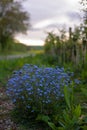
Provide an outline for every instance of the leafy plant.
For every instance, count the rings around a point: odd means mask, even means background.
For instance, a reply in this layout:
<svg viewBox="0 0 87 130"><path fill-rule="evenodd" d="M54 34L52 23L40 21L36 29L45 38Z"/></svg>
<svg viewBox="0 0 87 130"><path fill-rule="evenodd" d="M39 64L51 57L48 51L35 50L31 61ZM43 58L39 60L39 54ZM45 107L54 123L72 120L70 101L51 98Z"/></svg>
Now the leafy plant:
<svg viewBox="0 0 87 130"><path fill-rule="evenodd" d="M81 112L81 106L79 105L75 105L74 96L74 91L73 86L72 84L71 91L66 87L64 87L64 93L65 97L64 95L66 104L66 108L63 112L63 115L60 121L59 122L64 129L65 130L70 130L68 129L75 130L79 130L80 128L80 126L82 123L83 118L80 118L82 113Z"/></svg>
<svg viewBox="0 0 87 130"><path fill-rule="evenodd" d="M26 118L30 118L30 114L32 119L33 118L37 116L39 114L51 115L57 112L57 111L61 104L63 104L63 96L64 98L63 89L64 85L66 85L68 87L71 82L72 72L71 75L69 71L69 73L65 72L64 68L54 67L56 68L47 67L49 68L39 67L35 65L26 64L19 70L14 72L14 73L10 79L9 80L7 86L8 86L7 91L7 93L10 97L15 106L21 115Z"/></svg>
<svg viewBox="0 0 87 130"><path fill-rule="evenodd" d="M39 114L36 119L38 122L39 120L44 122L48 124L49 127L53 130L57 130L57 128L54 123L52 123L50 118L48 117L50 116Z"/></svg>
<svg viewBox="0 0 87 130"><path fill-rule="evenodd" d="M51 129L54 130L71 130L69 129L74 130L81 130L79 129L84 128L84 130L85 130L86 126L84 124L83 128L82 126L84 123L84 116L82 115L81 106L79 105L75 105L74 102L73 84L72 87L68 88L65 86L64 89L64 96L66 104L66 106L62 113L61 114L61 119L59 116L58 123L61 125L56 126L56 124L52 122L50 118L48 116L44 115L38 115L37 120L41 120L48 124Z"/></svg>

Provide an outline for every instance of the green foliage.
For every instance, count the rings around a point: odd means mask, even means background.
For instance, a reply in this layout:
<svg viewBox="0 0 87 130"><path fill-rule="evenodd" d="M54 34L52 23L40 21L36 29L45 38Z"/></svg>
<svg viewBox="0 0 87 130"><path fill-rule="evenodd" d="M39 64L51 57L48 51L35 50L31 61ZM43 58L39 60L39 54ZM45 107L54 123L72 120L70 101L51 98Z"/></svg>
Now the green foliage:
<svg viewBox="0 0 87 130"><path fill-rule="evenodd" d="M87 89L85 88L81 88L82 91L86 98L87 98Z"/></svg>
<svg viewBox="0 0 87 130"><path fill-rule="evenodd" d="M14 0L0 0L0 39L1 49L4 50L7 46L9 42L9 39L14 37L15 34L19 32L24 33L25 33L27 29L29 24L28 25L29 21L28 22L29 18L29 15L27 14L28 13L22 10L22 5L20 1L19 2Z"/></svg>
<svg viewBox="0 0 87 130"><path fill-rule="evenodd" d="M52 32L51 32L49 33L48 34L48 35L45 41L45 46L44 44L45 51L46 53L54 55L57 55L59 47L61 46L61 42L59 37Z"/></svg>
<svg viewBox="0 0 87 130"><path fill-rule="evenodd" d="M49 55L56 57L57 57L57 59L58 63L63 65L69 63L73 63L73 65L78 65L81 61L82 63L83 54L81 44L81 37L80 33L81 31L79 26L77 26L76 28L75 26L73 33L71 30L70 34L70 38L68 39L66 39L66 32L63 28L60 32L60 35L58 35L52 32L49 32L46 38L44 48L46 54ZM82 51L82 55L81 53Z"/></svg>
<svg viewBox="0 0 87 130"><path fill-rule="evenodd" d="M83 71L82 69L81 77L83 81L84 84L87 84L87 72L85 68Z"/></svg>
<svg viewBox="0 0 87 130"><path fill-rule="evenodd" d="M11 45L11 52L18 52L25 53L23 52L27 53L29 49L30 48L25 45L20 43L15 43Z"/></svg>
<svg viewBox="0 0 87 130"><path fill-rule="evenodd" d="M71 104L70 99L71 101L70 97L71 99L70 91L69 93L67 87L64 87L64 94L66 103L69 109L71 109Z"/></svg>
<svg viewBox="0 0 87 130"><path fill-rule="evenodd" d="M82 5L83 17L83 28L84 30L83 31L83 35L85 36L86 42L87 40L87 0L80 0L80 4Z"/></svg>
<svg viewBox="0 0 87 130"><path fill-rule="evenodd" d="M58 121L59 123L57 127L54 121L54 124L49 117L45 115L38 115L37 120L41 120L48 124L51 129L54 130L71 130L69 129L74 130L81 130L79 129L83 128L83 130L86 130L87 126L85 125L84 120L86 120L86 117L84 116L82 116L81 106L80 105L76 105L74 104L74 100L73 96L74 96L73 90L73 86L72 84L71 91L66 86L64 89L64 95L66 96L64 96L66 104L66 106L64 110L63 109L63 113L61 113L61 118L59 115Z"/></svg>
<svg viewBox="0 0 87 130"><path fill-rule="evenodd" d="M23 65L27 63L31 64L35 64L40 66L44 65L42 66L53 66L57 65L56 59L54 59L54 58L50 56L50 59L49 56L47 56L43 54L38 54L34 56L32 55L27 56L24 58L12 58L14 59L10 58L12 59L7 58L7 55L3 56L3 58L4 59L0 60L0 84L4 85L5 86L7 80L11 75L13 71L18 69L22 67ZM16 47L18 47L20 51L21 48L25 48L24 47L20 45L20 47L17 43ZM15 44L14 45L15 47Z"/></svg>
<svg viewBox="0 0 87 130"><path fill-rule="evenodd" d="M45 115L38 115L36 119L38 121L42 121L48 124L49 127L53 130L57 130L55 124L51 122L49 116Z"/></svg>
<svg viewBox="0 0 87 130"><path fill-rule="evenodd" d="M32 118L36 117L37 114L40 113L48 115L56 114L57 109L59 109L59 107L61 104L65 104L63 102L63 96L62 89L64 86L64 84L67 84L67 86L70 82L71 76L64 72L64 68L57 68L59 67L54 68L48 67L50 68L39 67L35 65L34 65L27 64L23 66L19 71L15 71L15 72L12 77L13 78L10 78L7 85L8 85L7 92L9 95L11 99L15 105L16 108L17 106L18 113L21 113L22 117L21 119L25 117L25 119L29 119L30 117ZM21 76L20 74L21 71ZM21 107L21 111L20 109ZM15 86L17 87L14 87ZM17 115L18 117L18 114Z"/></svg>
<svg viewBox="0 0 87 130"><path fill-rule="evenodd" d="M80 129L80 125L81 125L83 118L82 120L80 119L81 115L81 106L79 105L75 105L74 100L73 85L72 85L71 89L71 93L70 90L66 87L65 86L64 91L66 106L66 108L63 112L63 116L59 122L64 129L65 130L70 130L68 129L75 130L79 130Z"/></svg>
<svg viewBox="0 0 87 130"><path fill-rule="evenodd" d="M86 130L87 128L87 115L86 117L87 109L87 103L86 99L87 95L86 84L87 84L86 77L87 69L86 64L84 68L80 67L80 68L76 66L74 67L73 68L72 64L65 64L66 70L70 65L70 70L76 71L75 72L75 77L77 77L82 80L82 84L84 80L85 81L85 85L83 84L77 88L79 90L72 90L74 89L72 85L68 91L66 86L64 89L65 97L66 108L65 106L61 107L57 110L58 112L59 113L55 115L53 112L53 115L49 117L48 115L44 115L40 115L40 112L38 116L40 116L38 119L39 121L40 119L39 118L42 118L41 120L45 120L44 122L49 125L50 128L54 130L66 130L66 125L67 127L70 125L71 125L73 130L78 129ZM0 62L0 88L3 84L4 87L6 85L7 79L11 76L13 71L16 70L17 70L22 67L25 63L36 64L40 66L44 65L45 66L51 66L53 67L58 64L57 58L56 58L42 54L42 55L37 54L39 55L33 56L35 57L31 56L24 58L15 59L11 60L13 59L6 60L8 59L2 60ZM76 104L74 101L77 100L76 102L78 103L80 102L81 106ZM71 129L70 126L67 130L69 130ZM20 119L16 118L14 118L19 120L22 121ZM85 111L83 108L83 107L85 107ZM69 123L66 121L69 120ZM20 116L19 118L21 117L21 113ZM80 91L81 89L82 91L82 92ZM81 103L80 101L78 100L81 100ZM41 116L45 117L43 118ZM16 114L17 110L15 113ZM40 121L39 124L41 123ZM60 116L61 114L61 118ZM82 94L83 93L85 94ZM64 101L63 102L64 104ZM81 108L82 107L82 110Z"/></svg>

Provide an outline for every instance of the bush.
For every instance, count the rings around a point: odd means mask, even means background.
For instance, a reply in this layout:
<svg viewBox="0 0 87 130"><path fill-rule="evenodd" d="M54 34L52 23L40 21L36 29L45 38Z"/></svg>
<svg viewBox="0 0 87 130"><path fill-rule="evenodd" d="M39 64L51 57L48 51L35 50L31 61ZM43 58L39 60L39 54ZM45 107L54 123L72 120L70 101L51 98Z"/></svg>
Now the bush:
<svg viewBox="0 0 87 130"><path fill-rule="evenodd" d="M48 115L56 113L56 110L58 113L58 107L59 109L61 102L63 105L63 99L64 95L63 94L63 90L64 86L68 86L67 87L72 83L71 80L73 73L69 72L65 72L64 68L60 68L56 67L54 68L48 67L50 68L39 67L35 65L25 64L19 71L15 71L12 76L9 80L7 86L7 93L10 97L12 101L15 105L15 107L17 111L17 117L18 115L18 114L22 116L21 118L29 119L32 118L36 118L38 114L43 114Z"/></svg>

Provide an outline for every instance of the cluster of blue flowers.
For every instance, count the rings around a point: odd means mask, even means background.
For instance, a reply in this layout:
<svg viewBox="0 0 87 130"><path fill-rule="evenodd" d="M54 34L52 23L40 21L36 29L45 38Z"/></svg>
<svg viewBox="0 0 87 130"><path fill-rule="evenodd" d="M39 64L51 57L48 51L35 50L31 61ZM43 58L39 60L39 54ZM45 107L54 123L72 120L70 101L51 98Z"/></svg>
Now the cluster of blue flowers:
<svg viewBox="0 0 87 130"><path fill-rule="evenodd" d="M48 106L53 105L53 103L56 103L59 99L63 97L63 91L62 91L64 86L68 86L67 87L71 84L71 79L73 75L73 73L69 72L66 73L64 69L65 68L54 67L56 68L50 68L52 67L47 68L43 67L39 67L35 65L25 64L19 71L15 71L12 76L9 80L7 86L7 93L10 97L15 105L20 105L20 104L31 112L37 111L41 112L48 108Z"/></svg>

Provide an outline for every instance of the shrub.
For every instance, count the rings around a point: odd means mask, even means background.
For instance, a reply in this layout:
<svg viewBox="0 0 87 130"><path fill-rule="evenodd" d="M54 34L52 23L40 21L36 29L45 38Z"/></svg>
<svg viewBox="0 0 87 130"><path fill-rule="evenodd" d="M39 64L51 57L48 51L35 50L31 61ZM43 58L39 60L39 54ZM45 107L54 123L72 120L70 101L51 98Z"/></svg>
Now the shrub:
<svg viewBox="0 0 87 130"><path fill-rule="evenodd" d="M12 100L12 101L15 105L16 110L18 110L22 117L27 119L31 117L34 118L39 114L42 114L49 115L56 112L56 109L58 113L58 109L61 103L63 104L63 87L66 86L68 87L72 82L71 83L71 79L73 75L73 73L69 72L65 72L64 68L61 68L57 67L53 68L49 67L50 68L39 67L35 65L25 64L19 71L15 71L12 76L9 80L7 86L7 93Z"/></svg>

